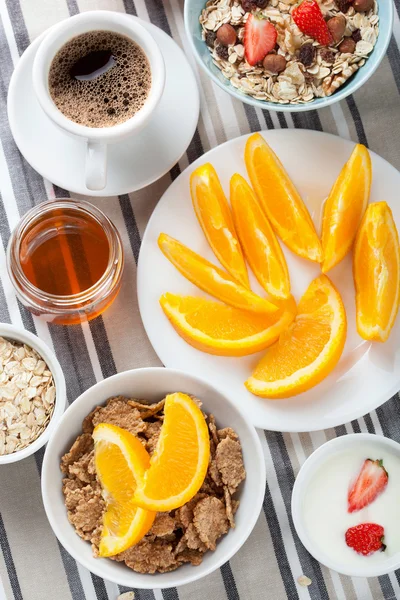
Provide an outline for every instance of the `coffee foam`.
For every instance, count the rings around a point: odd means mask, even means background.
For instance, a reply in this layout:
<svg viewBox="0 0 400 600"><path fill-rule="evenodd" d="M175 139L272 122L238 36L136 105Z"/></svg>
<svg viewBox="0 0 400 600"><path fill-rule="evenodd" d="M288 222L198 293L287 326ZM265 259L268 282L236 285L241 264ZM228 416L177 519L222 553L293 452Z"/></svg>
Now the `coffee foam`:
<svg viewBox="0 0 400 600"><path fill-rule="evenodd" d="M91 127L109 127L126 121L142 108L147 98L151 85L151 77L150 66L146 56L141 48L126 36L108 31L91 31L73 38L61 48L52 61L49 74L49 89L51 97L61 112L69 119L79 124ZM116 62L115 66L92 80L79 81L70 74L71 69L78 60L91 52L100 50L110 50Z"/></svg>

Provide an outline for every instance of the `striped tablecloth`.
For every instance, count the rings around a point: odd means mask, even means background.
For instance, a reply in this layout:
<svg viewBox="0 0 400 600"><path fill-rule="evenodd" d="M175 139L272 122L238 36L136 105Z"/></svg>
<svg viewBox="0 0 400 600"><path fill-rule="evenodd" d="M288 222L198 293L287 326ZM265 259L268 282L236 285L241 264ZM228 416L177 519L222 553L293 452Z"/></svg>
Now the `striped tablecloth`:
<svg viewBox="0 0 400 600"><path fill-rule="evenodd" d="M191 56L201 90L202 111L197 130L186 154L170 173L151 186L137 193L94 201L116 224L122 236L126 254L126 269L121 293L110 310L91 324L69 328L45 325L25 311L17 301L6 274L5 250L11 230L30 207L48 198L65 196L66 192L43 180L22 158L13 141L7 120L6 96L11 74L21 54L40 33L56 22L80 11L103 9L128 12L150 21L168 33L189 53L182 17L183 0L0 0L0 320L20 325L37 334L54 348L65 372L69 403L97 381L123 370L159 364L142 327L136 299L136 265L142 234L153 208L170 183L189 163L214 146L242 134L267 128L308 128L330 132L363 143L400 168L399 88L400 84L400 0L395 0L395 28L387 55L375 75L356 95L331 108L292 115L257 110L233 100L198 71ZM386 435L400 442L400 426L396 396L384 406L363 418L335 429L308 434L285 434L263 431L262 440L267 468L267 486L263 509L253 534L237 555L213 575L191 585L159 591L134 590L136 600L289 600L306 599L389 600L400 597L400 572L370 580L343 577L322 567L310 557L295 534L290 513L291 490L300 465L313 450L328 439L351 432L368 431ZM40 495L40 474L43 451L18 464L0 467L0 600L115 600L123 590L80 567L57 542L46 519ZM309 588L299 586L296 579L303 573L312 579Z"/></svg>

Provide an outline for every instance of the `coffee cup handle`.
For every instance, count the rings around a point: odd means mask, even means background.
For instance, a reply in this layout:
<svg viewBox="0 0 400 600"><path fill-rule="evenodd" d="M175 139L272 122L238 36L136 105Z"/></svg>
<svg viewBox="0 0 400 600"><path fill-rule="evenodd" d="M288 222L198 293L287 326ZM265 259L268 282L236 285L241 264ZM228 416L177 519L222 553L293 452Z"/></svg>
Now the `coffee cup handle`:
<svg viewBox="0 0 400 600"><path fill-rule="evenodd" d="M98 191L105 189L107 178L106 168L107 162L107 145L103 143L88 141L87 145L86 160L86 171L85 175L86 181L86 186L88 190Z"/></svg>

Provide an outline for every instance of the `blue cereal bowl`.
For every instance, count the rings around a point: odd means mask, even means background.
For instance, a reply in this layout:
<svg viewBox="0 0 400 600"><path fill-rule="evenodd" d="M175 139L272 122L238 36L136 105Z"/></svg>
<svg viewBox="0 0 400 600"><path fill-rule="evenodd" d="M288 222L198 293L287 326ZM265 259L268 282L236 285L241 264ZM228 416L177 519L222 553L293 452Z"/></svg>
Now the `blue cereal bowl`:
<svg viewBox="0 0 400 600"><path fill-rule="evenodd" d="M392 33L394 14L393 4L392 0L378 0L380 21L379 26L379 35L375 46L364 66L357 71L342 87L331 96L323 98L317 98L305 104L280 104L254 98L236 89L214 64L208 48L202 39L199 18L201 12L205 6L206 0L185 0L184 13L186 32L193 52L200 66L215 83L235 98L250 105L262 109L284 112L300 112L323 108L340 101L357 91L372 75L376 71L384 56L388 47Z"/></svg>

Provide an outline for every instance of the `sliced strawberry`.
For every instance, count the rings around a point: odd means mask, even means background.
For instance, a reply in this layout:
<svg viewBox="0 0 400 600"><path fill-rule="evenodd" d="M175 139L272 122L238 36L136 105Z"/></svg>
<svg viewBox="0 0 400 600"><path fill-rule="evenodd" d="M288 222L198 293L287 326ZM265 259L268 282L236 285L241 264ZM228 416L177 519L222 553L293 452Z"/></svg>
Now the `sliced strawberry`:
<svg viewBox="0 0 400 600"><path fill-rule="evenodd" d="M275 47L277 36L277 31L270 21L252 14L250 14L246 22L245 28L244 39L245 56L248 63L253 66L264 59L267 54Z"/></svg>
<svg viewBox="0 0 400 600"><path fill-rule="evenodd" d="M384 542L384 528L378 524L372 523L363 523L350 528L346 531L345 536L346 544L360 554L364 556L368 556L378 551L383 551L387 548Z"/></svg>
<svg viewBox="0 0 400 600"><path fill-rule="evenodd" d="M303 2L297 7L293 9L292 14L293 19L302 32L318 41L321 45L326 46L330 45L334 41L325 21L321 10L316 0L303 0Z"/></svg>
<svg viewBox="0 0 400 600"><path fill-rule="evenodd" d="M383 492L387 485L388 481L388 474L383 465L383 460L378 460L366 459L356 480L350 489L348 495L348 512L350 513L358 511L369 505Z"/></svg>

